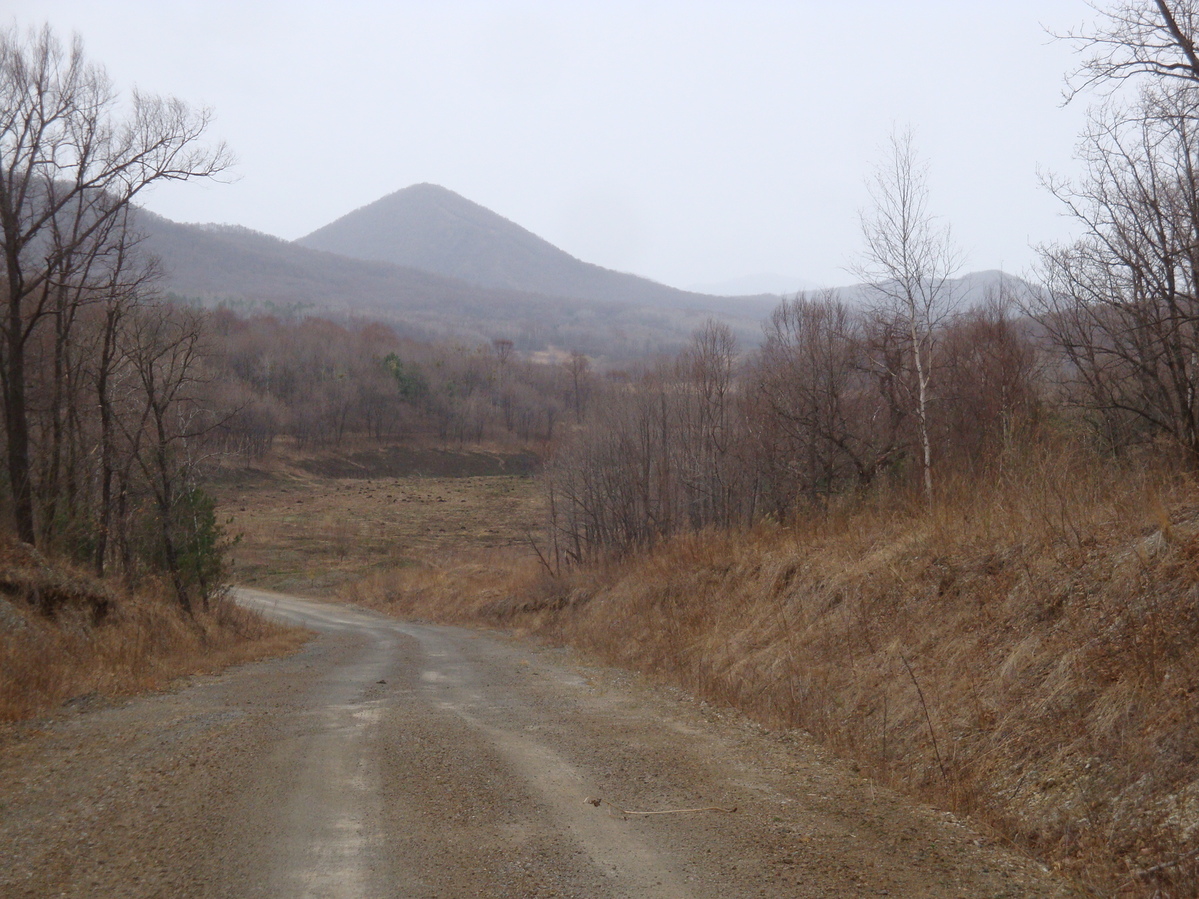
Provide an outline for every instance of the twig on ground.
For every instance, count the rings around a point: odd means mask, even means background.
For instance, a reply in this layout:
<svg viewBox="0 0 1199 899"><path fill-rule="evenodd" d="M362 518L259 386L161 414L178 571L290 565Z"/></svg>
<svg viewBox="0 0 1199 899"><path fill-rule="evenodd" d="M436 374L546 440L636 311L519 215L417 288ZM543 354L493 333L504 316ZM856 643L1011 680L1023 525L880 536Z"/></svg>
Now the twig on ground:
<svg viewBox="0 0 1199 899"><path fill-rule="evenodd" d="M734 813L739 809L735 806L730 808L714 806L695 808L684 808L647 811L632 811L621 808L608 801L607 806L624 816L641 816L711 812ZM585 802L597 808L605 801L599 798L587 797Z"/></svg>
<svg viewBox="0 0 1199 899"><path fill-rule="evenodd" d="M1199 858L1199 848L1186 853L1171 861L1158 864L1146 869L1133 872L1133 877L1129 883L1138 878L1143 879L1171 868L1176 867L1194 858Z"/></svg>

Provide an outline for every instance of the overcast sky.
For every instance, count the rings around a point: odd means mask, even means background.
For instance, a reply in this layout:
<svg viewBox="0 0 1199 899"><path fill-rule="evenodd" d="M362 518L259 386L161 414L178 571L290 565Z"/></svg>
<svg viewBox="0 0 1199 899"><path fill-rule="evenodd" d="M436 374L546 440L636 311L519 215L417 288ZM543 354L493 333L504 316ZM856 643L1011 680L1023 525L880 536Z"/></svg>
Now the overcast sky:
<svg viewBox="0 0 1199 899"><path fill-rule="evenodd" d="M766 272L831 284L851 281L845 270L860 249L859 212L868 202L865 181L893 129L910 126L931 169L932 208L950 223L971 270L1002 268L1020 275L1034 262L1033 245L1069 234L1056 204L1040 186L1038 171L1068 172L1085 108L1060 106L1063 76L1073 64L1072 50L1046 36L1094 18L1084 0L866 0L566 2L432 2L260 2L249 0L8 0L19 26L44 23L82 36L90 57L104 64L119 87L171 94L215 110L214 135L227 141L239 160L233 183L172 185L156 189L145 205L175 220L236 223L292 240L410 183L436 182L496 211L582 259L686 288Z"/></svg>

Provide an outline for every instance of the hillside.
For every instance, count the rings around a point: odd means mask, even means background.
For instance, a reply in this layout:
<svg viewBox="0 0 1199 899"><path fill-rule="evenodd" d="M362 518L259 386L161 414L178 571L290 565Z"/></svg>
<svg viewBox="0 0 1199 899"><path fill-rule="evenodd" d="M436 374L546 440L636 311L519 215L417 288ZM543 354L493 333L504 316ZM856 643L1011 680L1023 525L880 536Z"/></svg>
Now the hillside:
<svg viewBox="0 0 1199 899"><path fill-rule="evenodd" d="M242 309L379 319L412 338L473 343L510 338L521 352L579 352L620 364L681 349L695 329L711 317L728 323L744 347L756 346L762 338L761 324L780 300L774 295L728 297L689 293L576 260L526 230L442 188L421 184L377 201L294 243L238 226L181 224L140 209L136 226L146 235L145 248L161 261L164 288L171 294L208 305L223 303ZM1003 285L1017 290L1028 287L1020 279L997 272L980 272L959 278L957 294L962 305L974 305ZM851 306L869 301L861 285L835 289L836 295Z"/></svg>
<svg viewBox="0 0 1199 899"><path fill-rule="evenodd" d="M224 302L304 310L384 314L402 312L416 322L425 322L432 313L447 313L460 319L489 314L496 308L508 309L513 315L543 313L548 299L514 291L491 291L434 274L382 263L371 263L300 247L269 235L235 226L181 224L140 209L137 227L146 235L146 247L161 260L166 289L182 296L207 302Z"/></svg>
<svg viewBox="0 0 1199 899"><path fill-rule="evenodd" d="M734 305L713 297L709 306L651 307L635 303L572 299L523 290L484 287L440 274L390 263L357 259L305 247L241 227L182 224L139 209L137 226L145 236L145 249L160 260L166 292L208 305L223 303L243 309L376 318L417 339L449 339L471 343L507 337L522 351L573 350L618 361L677 350L708 316L728 322L747 345L760 339L760 322L773 304L765 302L738 313Z"/></svg>
<svg viewBox="0 0 1199 899"><path fill-rule="evenodd" d="M135 591L115 577L100 579L64 558L43 553L0 530L0 725L58 712L103 708L129 695L162 688L181 676L220 670L228 666L292 652L308 639L308 634L255 617L219 596L188 613L163 592L162 583L148 578Z"/></svg>
<svg viewBox="0 0 1199 899"><path fill-rule="evenodd" d="M1195 748L1199 733L1199 620L1194 613L1199 524L1191 487L1109 462L1090 468L1059 446L1014 454L1002 479L963 479L933 508L887 491L785 529L769 523L748 532L708 531L680 536L627 559L566 570L554 579L538 561L482 555L376 574L344 595L407 618L514 628L680 687L714 705L746 711L784 738L792 728L811 734L873 781L895 787L968 817L1074 879L1092 896L1194 896L1199 880L1199 795Z"/></svg>
<svg viewBox="0 0 1199 899"><path fill-rule="evenodd" d="M387 262L437 273L490 288L520 290L574 299L672 308L731 309L730 299L683 291L642 278L583 262L509 220L445 188L430 184L418 184L398 191L350 213L295 242L302 246L375 262ZM774 304L776 297L757 296L742 298L745 305L755 307Z"/></svg>
<svg viewBox="0 0 1199 899"><path fill-rule="evenodd" d="M1020 277L998 270L986 270L965 274L950 280L948 286L954 309L965 309L977 307L991 300L1003 298L1018 300L1026 297L1035 290L1034 286ZM877 302L877 295L866 284L857 284L831 289L838 300L851 306L867 306Z"/></svg>

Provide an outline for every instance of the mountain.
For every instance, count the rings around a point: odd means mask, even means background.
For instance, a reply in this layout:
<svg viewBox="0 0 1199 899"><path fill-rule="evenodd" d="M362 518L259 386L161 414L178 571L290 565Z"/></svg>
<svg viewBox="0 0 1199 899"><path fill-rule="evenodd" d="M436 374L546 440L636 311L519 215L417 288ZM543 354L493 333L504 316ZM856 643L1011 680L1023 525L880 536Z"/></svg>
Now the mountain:
<svg viewBox="0 0 1199 899"><path fill-rule="evenodd" d="M160 260L165 290L179 297L208 305L223 303L250 311L318 314L338 318L370 318L386 322L408 337L478 343L506 337L522 352L580 352L621 365L652 355L675 352L686 344L692 332L710 318L728 323L745 348L762 340L761 323L779 303L777 295L722 297L683 291L581 262L515 224L441 187L420 184L390 195L292 243L238 226L181 224L140 209L136 226L145 236L145 247ZM965 275L957 283L960 306L974 305L1002 286L1024 285L1020 280L996 271ZM869 302L868 289L859 285L835 289L836 297L855 305Z"/></svg>
<svg viewBox="0 0 1199 899"><path fill-rule="evenodd" d="M729 309L731 305L727 299L680 290L639 277L583 262L509 220L445 188L431 184L418 184L398 191L350 213L296 241L298 245L364 260L397 264L443 275L489 288L519 290L572 299L685 309ZM775 297L745 298L747 305L766 309L773 305Z"/></svg>
<svg viewBox="0 0 1199 899"><path fill-rule="evenodd" d="M659 307L551 296L525 290L490 288L415 268L347 257L309 248L239 226L182 224L144 210L137 210L136 228L144 237L144 248L159 260L164 290L180 298L210 306L223 303L249 312L317 314L337 318L373 318L387 323L404 335L420 339L449 339L473 344L507 337L522 351L577 350L594 357L622 363L654 354L676 352L708 317L727 322L746 346L760 341L764 308L720 311L718 299L709 309Z"/></svg>
<svg viewBox="0 0 1199 899"><path fill-rule="evenodd" d="M949 294L954 309L963 310L978 306L993 298L998 299L1005 296L1015 300L1026 299L1035 288L1029 283L1017 276L998 270L985 270L965 274L948 282ZM846 305L860 307L873 305L879 299L871 287L865 283L830 289L831 293Z"/></svg>
<svg viewBox="0 0 1199 899"><path fill-rule="evenodd" d="M743 296L752 295L793 296L798 292L818 289L820 285L803 278L775 273L760 273L716 282L691 285L690 289L699 293L720 296Z"/></svg>

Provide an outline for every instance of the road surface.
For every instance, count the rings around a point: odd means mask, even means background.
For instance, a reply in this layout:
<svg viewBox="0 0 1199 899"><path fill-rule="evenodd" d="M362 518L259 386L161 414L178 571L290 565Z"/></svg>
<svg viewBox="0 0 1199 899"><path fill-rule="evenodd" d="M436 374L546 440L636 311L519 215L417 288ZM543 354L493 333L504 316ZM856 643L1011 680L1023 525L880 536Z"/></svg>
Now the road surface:
<svg viewBox="0 0 1199 899"><path fill-rule="evenodd" d="M0 744L0 897L197 897L328 899L503 897L663 897L1047 897L1073 894L1030 861L1004 852L944 814L914 805L832 764L799 736L769 733L735 716L614 671L587 665L567 653L472 631L404 623L364 611L244 589L238 599L320 633L297 655L194 680L175 691L102 708L81 708L4 732Z"/></svg>

